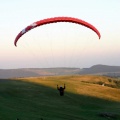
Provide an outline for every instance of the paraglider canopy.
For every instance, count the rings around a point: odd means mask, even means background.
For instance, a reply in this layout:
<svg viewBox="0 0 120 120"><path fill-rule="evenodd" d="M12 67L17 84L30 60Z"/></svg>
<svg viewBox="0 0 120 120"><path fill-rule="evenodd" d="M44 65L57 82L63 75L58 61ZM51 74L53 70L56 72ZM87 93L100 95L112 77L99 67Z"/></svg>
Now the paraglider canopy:
<svg viewBox="0 0 120 120"><path fill-rule="evenodd" d="M27 32L34 28L39 27L37 26L41 26L47 24L61 22L67 22L74 23L85 26L86 27L90 29L96 33L98 36L100 40L101 35L100 34L100 33L94 26L87 22L83 20L77 18L69 17L56 17L52 18L49 18L37 21L38 22L35 22L32 24L28 26L19 33L16 37L14 43L15 46L17 46L17 41L18 43L19 38Z"/></svg>

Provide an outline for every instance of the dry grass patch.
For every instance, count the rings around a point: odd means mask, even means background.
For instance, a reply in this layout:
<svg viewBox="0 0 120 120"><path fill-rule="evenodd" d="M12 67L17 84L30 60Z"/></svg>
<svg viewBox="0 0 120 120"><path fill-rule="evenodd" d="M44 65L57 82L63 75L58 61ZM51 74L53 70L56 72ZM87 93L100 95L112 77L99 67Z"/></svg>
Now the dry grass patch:
<svg viewBox="0 0 120 120"><path fill-rule="evenodd" d="M98 83L100 82L105 84L114 85L115 85L115 83L108 80L113 78L109 78L104 76L93 76L87 75L85 76L57 76L47 77L25 78L21 78L17 80L19 80L28 81L26 82L31 82L39 84L56 89L56 85L58 84L59 85L63 85L65 82L66 86L66 92L70 92L72 93L85 95L92 96L104 99L116 101L120 101L120 89L110 87L101 85L101 84Z"/></svg>

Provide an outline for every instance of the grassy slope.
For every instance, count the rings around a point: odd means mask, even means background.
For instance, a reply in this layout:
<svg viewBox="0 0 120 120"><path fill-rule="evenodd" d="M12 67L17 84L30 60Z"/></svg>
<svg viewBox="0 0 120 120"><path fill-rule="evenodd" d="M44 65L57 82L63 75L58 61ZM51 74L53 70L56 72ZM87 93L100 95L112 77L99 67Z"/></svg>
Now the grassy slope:
<svg viewBox="0 0 120 120"><path fill-rule="evenodd" d="M116 119L119 120L120 118L120 89L113 88L96 84L96 83L101 81L105 83L106 84L110 84L115 85L114 81L109 83L108 78L104 77L92 76L63 76L61 77L52 77L30 78L24 78L13 80L4 80L0 81L0 119L3 120L14 120L18 117L21 120L40 120L40 118L43 118L43 120L108 120L108 119L112 120ZM61 97L56 89L56 85L63 85L65 82L66 86L65 96ZM111 116L107 117L100 117L99 114L105 114L103 113L107 113Z"/></svg>

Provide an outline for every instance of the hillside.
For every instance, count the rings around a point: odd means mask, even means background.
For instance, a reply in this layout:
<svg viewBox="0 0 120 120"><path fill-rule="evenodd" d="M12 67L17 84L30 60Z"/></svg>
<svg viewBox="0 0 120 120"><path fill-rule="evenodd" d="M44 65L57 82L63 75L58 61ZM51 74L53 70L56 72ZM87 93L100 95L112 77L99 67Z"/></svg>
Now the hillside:
<svg viewBox="0 0 120 120"><path fill-rule="evenodd" d="M89 68L83 68L81 72L80 70L80 74L98 74L102 75L115 76L120 76L120 66L115 66L101 65L95 65Z"/></svg>
<svg viewBox="0 0 120 120"><path fill-rule="evenodd" d="M72 86L74 86L75 89L74 89L73 93L88 95L97 97L102 98L109 99L117 101L120 101L120 79L102 76L85 75L79 76L80 75L75 75L73 76L53 76L49 77L49 76L44 77L40 77L34 78L35 77L29 78L16 78L16 80L20 80L30 82L39 84L56 89L56 86L57 84L63 86L64 82L65 83L71 87ZM116 96L113 95L114 91L114 90L119 93L116 93ZM71 92L71 89L69 88L66 90L69 92ZM100 91L104 91L105 93L105 94L102 92ZM117 89L112 89L115 88ZM95 92L94 90L95 88Z"/></svg>
<svg viewBox="0 0 120 120"><path fill-rule="evenodd" d="M119 120L120 118L120 92L119 79L106 77L104 76L92 76L86 75L88 76L62 76L40 77L27 78L5 79L1 79L0 82L0 119L3 120L15 120L17 117L21 120L109 120ZM65 95L61 97L58 92L56 88L56 85L63 85L65 82L66 86ZM103 85L104 82L104 87Z"/></svg>
<svg viewBox="0 0 120 120"><path fill-rule="evenodd" d="M98 75L104 75L108 76L119 77L120 75L120 66L115 66L99 65L95 65L89 68L82 68L84 69L76 68L29 68L13 69L0 69L0 78L10 78L25 77L33 77L46 76L50 76L65 75L73 75L78 74L83 75L87 74Z"/></svg>
<svg viewBox="0 0 120 120"><path fill-rule="evenodd" d="M79 73L80 69L78 68L22 68L20 69L0 69L0 78L10 78L25 77L34 77L45 76L49 76L64 75L70 75Z"/></svg>

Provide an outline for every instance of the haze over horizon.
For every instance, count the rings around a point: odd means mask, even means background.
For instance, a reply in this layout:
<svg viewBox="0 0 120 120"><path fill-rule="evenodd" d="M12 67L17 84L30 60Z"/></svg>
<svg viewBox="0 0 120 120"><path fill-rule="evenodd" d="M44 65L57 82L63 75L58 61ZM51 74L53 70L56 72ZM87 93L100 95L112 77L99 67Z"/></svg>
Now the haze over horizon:
<svg viewBox="0 0 120 120"><path fill-rule="evenodd" d="M67 1L62 0L60 1L54 0L48 1L50 0L27 0L13 1L5 0L1 2L0 6L1 24L1 28L0 37L1 35L0 46L1 50L0 51L1 58L0 59L0 69L28 68L39 68L62 67L71 67L84 68L88 68L94 65L99 64L114 66L120 66L120 61L119 63L120 55L120 35L119 33L120 29L119 25L120 25L120 0L112 1L114 0L109 0L103 1L105 0L98 1L94 0L88 1L90 0L65 0ZM77 18L84 20L90 23L96 27L100 31L101 35L100 41L97 36L94 32L87 28L76 24L70 23L58 23L41 26L34 29L22 36L18 42L17 47L14 46L14 41L17 34L23 29L30 24L39 20L45 19L46 18L57 17L60 16L65 16Z"/></svg>

